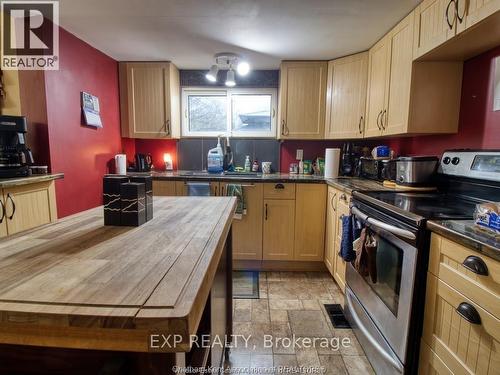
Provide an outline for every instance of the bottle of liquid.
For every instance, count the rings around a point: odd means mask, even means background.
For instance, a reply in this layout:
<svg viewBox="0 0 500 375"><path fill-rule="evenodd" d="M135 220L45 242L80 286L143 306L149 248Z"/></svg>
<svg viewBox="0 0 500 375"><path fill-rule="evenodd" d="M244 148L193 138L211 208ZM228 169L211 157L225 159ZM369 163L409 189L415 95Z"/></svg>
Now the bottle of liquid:
<svg viewBox="0 0 500 375"><path fill-rule="evenodd" d="M218 137L218 142L216 147L209 150L207 157L207 169L209 173L222 173L223 171L223 163L224 155L220 142L220 137Z"/></svg>
<svg viewBox="0 0 500 375"><path fill-rule="evenodd" d="M245 172L250 172L251 170L251 163L249 155L247 155L245 160L244 169Z"/></svg>
<svg viewBox="0 0 500 375"><path fill-rule="evenodd" d="M259 164L258 165L258 161L256 158L253 162L252 167L252 172L258 172Z"/></svg>
<svg viewBox="0 0 500 375"><path fill-rule="evenodd" d="M227 137L226 140L226 148L225 152L224 157L223 169L227 171L232 171L234 170L233 159L233 154L231 149L229 137Z"/></svg>

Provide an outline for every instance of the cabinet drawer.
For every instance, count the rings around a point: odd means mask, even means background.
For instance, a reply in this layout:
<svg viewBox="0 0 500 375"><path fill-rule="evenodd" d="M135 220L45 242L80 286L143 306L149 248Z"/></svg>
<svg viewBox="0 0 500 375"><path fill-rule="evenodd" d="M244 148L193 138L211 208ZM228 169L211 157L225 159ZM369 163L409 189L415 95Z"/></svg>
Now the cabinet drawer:
<svg viewBox="0 0 500 375"><path fill-rule="evenodd" d="M489 312L497 318L500 318L500 263L492 259L482 255L468 248L433 233L431 241L431 253L430 258L429 271L442 280ZM484 267L487 271L487 275L481 275L474 272L469 268L463 265L468 261L473 265L476 264Z"/></svg>
<svg viewBox="0 0 500 375"><path fill-rule="evenodd" d="M432 274L428 272L423 338L433 351L446 365L455 374L492 374L497 371L500 365L500 321L478 305ZM474 311L480 321L476 323L470 322L461 315L457 310L461 304L467 304L469 309Z"/></svg>
<svg viewBox="0 0 500 375"><path fill-rule="evenodd" d="M265 183L264 186L264 199L295 199L295 184L291 183Z"/></svg>

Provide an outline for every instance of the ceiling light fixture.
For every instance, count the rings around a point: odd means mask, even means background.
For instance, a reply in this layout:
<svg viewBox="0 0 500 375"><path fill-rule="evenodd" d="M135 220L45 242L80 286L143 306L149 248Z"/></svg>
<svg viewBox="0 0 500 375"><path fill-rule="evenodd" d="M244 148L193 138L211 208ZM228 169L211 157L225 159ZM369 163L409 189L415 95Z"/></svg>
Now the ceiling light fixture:
<svg viewBox="0 0 500 375"><path fill-rule="evenodd" d="M236 85L235 78L235 74L231 67L230 70L228 70L226 77L225 85L229 87L233 87Z"/></svg>
<svg viewBox="0 0 500 375"><path fill-rule="evenodd" d="M213 82L217 82L217 74L220 69L227 69L226 79L225 84L229 87L233 87L236 85L235 76L235 72L233 68L234 66L239 75L243 76L248 74L250 70L250 66L247 61L242 60L241 56L233 53L219 53L214 56L215 62L205 76L208 81Z"/></svg>
<svg viewBox="0 0 500 375"><path fill-rule="evenodd" d="M205 75L206 79L212 82L216 82L217 80L218 67L215 63L214 65L212 65L208 73Z"/></svg>

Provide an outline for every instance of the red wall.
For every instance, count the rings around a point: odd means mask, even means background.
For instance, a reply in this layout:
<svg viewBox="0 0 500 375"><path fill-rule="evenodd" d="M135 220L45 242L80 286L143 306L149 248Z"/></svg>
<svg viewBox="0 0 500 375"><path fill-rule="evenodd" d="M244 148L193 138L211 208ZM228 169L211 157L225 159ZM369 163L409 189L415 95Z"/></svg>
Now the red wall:
<svg viewBox="0 0 500 375"><path fill-rule="evenodd" d="M45 78L49 143L51 168L52 172L64 172L65 178L56 182L57 205L59 218L102 204L102 177L107 171L115 154L122 151L122 142L120 132L118 70L117 62L66 31L60 28L60 71L46 71ZM80 91L88 92L99 97L103 129L98 129L82 125L80 98Z"/></svg>
<svg viewBox="0 0 500 375"><path fill-rule="evenodd" d="M413 137L394 139L387 143L400 154L411 155L441 155L444 150L458 148L500 149L500 111L493 112L494 77L495 71L494 59L500 55L500 46L491 50L465 62L464 67L459 125L459 130L458 134Z"/></svg>
<svg viewBox="0 0 500 375"><path fill-rule="evenodd" d="M170 153L173 161L173 168L177 170L177 149L175 140L159 140L137 139L135 143L135 151L138 153L150 153L152 157L153 163L156 170L162 170L166 167L163 160L164 153Z"/></svg>

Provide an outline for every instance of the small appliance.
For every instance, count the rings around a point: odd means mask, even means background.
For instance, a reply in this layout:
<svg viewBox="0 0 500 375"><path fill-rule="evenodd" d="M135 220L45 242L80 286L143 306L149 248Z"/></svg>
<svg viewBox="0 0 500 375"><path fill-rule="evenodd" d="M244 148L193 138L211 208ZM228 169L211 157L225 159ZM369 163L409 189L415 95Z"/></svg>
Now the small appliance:
<svg viewBox="0 0 500 375"><path fill-rule="evenodd" d="M343 144L342 153L340 165L341 174L345 176L352 176L355 171L355 167L356 163L355 158L354 147L352 143L348 142Z"/></svg>
<svg viewBox="0 0 500 375"><path fill-rule="evenodd" d="M29 166L34 164L33 156L31 150L26 144L27 122L26 117L22 116L14 116L2 115L0 118L0 177L6 178L15 177L21 177L28 176L30 172Z"/></svg>
<svg viewBox="0 0 500 375"><path fill-rule="evenodd" d="M365 178L379 181L383 180L382 172L384 168L384 162L388 162L384 160L375 159L371 157L361 157L359 160L359 176Z"/></svg>
<svg viewBox="0 0 500 375"><path fill-rule="evenodd" d="M410 157L399 157L396 161L396 184L404 186L431 186L436 183L434 182L439 160L437 156L412 156Z"/></svg>
<svg viewBox="0 0 500 375"><path fill-rule="evenodd" d="M138 172L147 172L151 171L153 163L152 162L152 158L150 154L144 154L140 153L135 155L135 171Z"/></svg>

